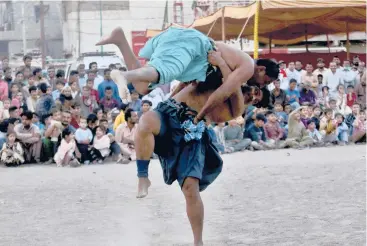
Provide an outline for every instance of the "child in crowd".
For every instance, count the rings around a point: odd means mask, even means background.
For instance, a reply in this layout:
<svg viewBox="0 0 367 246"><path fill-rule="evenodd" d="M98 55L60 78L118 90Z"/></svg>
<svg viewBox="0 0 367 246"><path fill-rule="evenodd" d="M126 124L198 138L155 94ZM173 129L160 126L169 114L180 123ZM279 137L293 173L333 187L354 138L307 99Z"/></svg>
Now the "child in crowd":
<svg viewBox="0 0 367 246"><path fill-rule="evenodd" d="M336 132L336 128L337 126L333 116L333 110L331 109L326 109L324 118L320 121L320 131L324 137L324 142L329 144L335 142L337 138Z"/></svg>
<svg viewBox="0 0 367 246"><path fill-rule="evenodd" d="M138 112L139 118L145 113L151 110L152 104L152 102L148 100L142 100L142 105L141 110L142 111Z"/></svg>
<svg viewBox="0 0 367 246"><path fill-rule="evenodd" d="M290 104L286 104L284 107L284 111L288 116L289 118L289 115L292 111L292 106Z"/></svg>
<svg viewBox="0 0 367 246"><path fill-rule="evenodd" d="M4 108L0 109L0 121L6 119L10 118L9 109L11 106L11 104L10 99L7 99L3 100L3 107Z"/></svg>
<svg viewBox="0 0 367 246"><path fill-rule="evenodd" d="M325 109L327 108L330 108L329 103L330 97L329 92L329 88L328 86L324 86L323 85L322 90L320 94L318 99L318 103L323 111Z"/></svg>
<svg viewBox="0 0 367 246"><path fill-rule="evenodd" d="M308 106L303 107L300 111L301 119L300 119L301 121L304 125L307 130L307 123L309 119L308 114L309 110L308 112Z"/></svg>
<svg viewBox="0 0 367 246"><path fill-rule="evenodd" d="M336 136L337 134L337 141L339 145L346 145L348 142L348 134L349 130L348 127L344 121L344 117L342 114L338 113L336 114L335 115L335 119L337 127Z"/></svg>
<svg viewBox="0 0 367 246"><path fill-rule="evenodd" d="M4 163L7 167L17 166L25 162L24 156L24 152L22 147L20 143L16 141L16 136L14 132L9 132L7 135L7 139L6 143L4 143L0 152L1 162Z"/></svg>
<svg viewBox="0 0 367 246"><path fill-rule="evenodd" d="M313 113L311 117L311 120L315 123L316 129L319 129L320 125L320 121L321 111L320 107L316 106L313 109Z"/></svg>
<svg viewBox="0 0 367 246"><path fill-rule="evenodd" d="M64 80L61 78L60 78L56 80L56 90L53 91L52 94L53 99L56 100L60 97L62 89L66 86L65 85Z"/></svg>
<svg viewBox="0 0 367 246"><path fill-rule="evenodd" d="M81 162L87 165L90 163L90 158L88 149L91 142L92 142L93 136L91 130L87 128L87 120L84 118L80 118L79 128L76 130L75 135L75 139L77 143L77 146L81 155Z"/></svg>
<svg viewBox="0 0 367 246"><path fill-rule="evenodd" d="M45 125L41 123L39 118L38 114L33 112L32 123L38 127L40 131L41 136L43 136L45 129Z"/></svg>
<svg viewBox="0 0 367 246"><path fill-rule="evenodd" d="M10 98L13 99L15 98L18 92L20 92L19 85L14 83L10 85ZM14 106L16 106L15 104Z"/></svg>
<svg viewBox="0 0 367 246"><path fill-rule="evenodd" d="M106 135L106 129L102 126L98 126L96 129L96 134L93 141L93 146L90 152L91 155L91 159L95 164L96 160L99 164L103 163L103 160L109 155L110 151L110 139L108 135Z"/></svg>
<svg viewBox="0 0 367 246"><path fill-rule="evenodd" d="M348 107L352 108L353 104L356 102L357 98L356 93L355 93L353 85L348 85L347 90L347 103L346 103Z"/></svg>
<svg viewBox="0 0 367 246"><path fill-rule="evenodd" d="M268 141L273 140L275 144L278 144L281 139L282 139L284 135L284 131L281 127L277 119L277 117L275 113L271 111L270 111L266 113L267 121L265 125L264 124L264 128L266 139L268 139Z"/></svg>
<svg viewBox="0 0 367 246"><path fill-rule="evenodd" d="M283 129L286 125L288 120L288 114L283 111L283 107L282 104L281 104L277 102L274 103L275 115L277 116L279 124Z"/></svg>
<svg viewBox="0 0 367 246"><path fill-rule="evenodd" d="M99 105L100 100L99 96L98 91L94 89L94 79L89 79L88 77L86 86L90 89L90 93L91 99L96 101Z"/></svg>
<svg viewBox="0 0 367 246"><path fill-rule="evenodd" d="M359 115L356 118L353 123L353 129L352 140L354 143L359 142L366 142L366 111L360 111Z"/></svg>
<svg viewBox="0 0 367 246"><path fill-rule="evenodd" d="M290 83L289 88L286 92L287 98L288 103L292 106L293 109L296 109L301 106L300 105L299 103L300 93L298 89L297 88L297 80L292 78L289 83Z"/></svg>
<svg viewBox="0 0 367 246"><path fill-rule="evenodd" d="M251 145L252 148L256 150L261 150L270 149L274 147L274 141L267 141L264 129L263 127L266 121L265 115L261 114L257 114L255 118L255 120L254 124L247 129L245 133L246 137L246 138L250 138L252 140Z"/></svg>
<svg viewBox="0 0 367 246"><path fill-rule="evenodd" d="M308 122L308 129L307 131L309 135L309 137L313 139L313 144L317 146L322 146L323 142L323 138L321 134L316 128L316 122L312 119L311 118Z"/></svg>
<svg viewBox="0 0 367 246"><path fill-rule="evenodd" d="M62 132L62 138L61 143L54 157L57 167L60 167L69 165L73 167L79 166L80 164L78 161L74 156L74 152L77 151L73 133L71 132L69 128L65 128Z"/></svg>

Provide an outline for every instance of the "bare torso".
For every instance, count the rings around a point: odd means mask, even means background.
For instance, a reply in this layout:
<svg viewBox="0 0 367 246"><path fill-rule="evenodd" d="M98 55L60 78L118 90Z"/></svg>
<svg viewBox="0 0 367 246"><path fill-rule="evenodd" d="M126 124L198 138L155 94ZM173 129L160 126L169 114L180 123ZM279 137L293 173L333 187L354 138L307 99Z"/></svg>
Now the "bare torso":
<svg viewBox="0 0 367 246"><path fill-rule="evenodd" d="M201 110L211 94L212 94L214 90L209 90L203 93L198 93L194 85L190 84L177 93L173 98L177 101L186 103L190 107L198 112ZM242 52L229 46L225 44L220 43L216 43L217 46L221 53L223 58L231 69L234 70L242 61ZM211 121L219 123L228 121L233 119L228 101L225 101L217 107L215 111L205 116L211 120Z"/></svg>

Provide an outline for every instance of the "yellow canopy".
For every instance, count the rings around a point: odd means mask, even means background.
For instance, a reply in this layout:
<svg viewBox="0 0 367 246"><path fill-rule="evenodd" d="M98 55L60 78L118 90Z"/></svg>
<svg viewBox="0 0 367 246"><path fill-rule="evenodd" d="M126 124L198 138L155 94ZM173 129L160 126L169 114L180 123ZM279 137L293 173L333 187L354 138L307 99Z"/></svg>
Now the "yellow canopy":
<svg viewBox="0 0 367 246"><path fill-rule="evenodd" d="M262 0L259 15L259 41L263 43L268 43L270 38L272 43L277 44L291 44L300 42L305 40L305 32L309 38L318 35L341 33L359 31L366 31L366 2L363 0L268 0ZM251 39L253 35L254 17L256 10L256 3L245 7L224 7L224 11L221 9L209 16L196 20L190 27L194 28L206 34L216 40L222 40L222 15L224 15L225 39L237 38L248 18L248 22L241 36Z"/></svg>

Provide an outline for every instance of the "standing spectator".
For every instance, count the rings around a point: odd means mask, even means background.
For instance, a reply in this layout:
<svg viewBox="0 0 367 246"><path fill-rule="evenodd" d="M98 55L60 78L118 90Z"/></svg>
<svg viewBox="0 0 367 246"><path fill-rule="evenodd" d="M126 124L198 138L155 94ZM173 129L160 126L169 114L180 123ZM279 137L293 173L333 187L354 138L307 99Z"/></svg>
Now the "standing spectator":
<svg viewBox="0 0 367 246"><path fill-rule="evenodd" d="M15 125L14 129L17 139L19 139L24 148L26 160L27 162L31 163L34 161L39 164L40 160L40 157L42 144L40 132L38 127L31 123L33 117L32 112L27 111L27 112L22 113L21 117L22 119L22 124Z"/></svg>
<svg viewBox="0 0 367 246"><path fill-rule="evenodd" d="M299 100L300 96L300 92L297 90L296 85L297 87L297 82L294 78L290 79L290 86L288 90L286 91L288 103L292 106L292 108L296 109L296 108L300 107Z"/></svg>
<svg viewBox="0 0 367 246"><path fill-rule="evenodd" d="M47 71L48 75L48 81L53 91L57 89L56 80L56 75L55 68L53 66L49 66L51 67L48 67Z"/></svg>
<svg viewBox="0 0 367 246"><path fill-rule="evenodd" d="M64 80L62 79L56 79L55 83L55 87L56 89L52 92L52 96L55 101L58 99L59 99L61 92L65 85Z"/></svg>
<svg viewBox="0 0 367 246"><path fill-rule="evenodd" d="M115 82L111 80L111 79L110 75L111 71L110 69L105 69L104 72L104 80L98 87L98 94L101 99L105 96L105 92L107 87L111 88L112 92L112 98L118 101L120 101L119 97L119 93L118 88Z"/></svg>
<svg viewBox="0 0 367 246"><path fill-rule="evenodd" d="M330 94L334 96L337 92L337 86L340 84L344 84L344 82L343 80L340 72L337 72L337 66L335 62L331 62L329 66L330 69L326 74L324 78L324 86L328 86L330 90Z"/></svg>
<svg viewBox="0 0 367 246"><path fill-rule="evenodd" d="M1 61L1 69L4 70L9 67L9 58L7 57L3 57Z"/></svg>
<svg viewBox="0 0 367 246"><path fill-rule="evenodd" d="M91 96L91 90L89 86L85 86L82 88L81 107L81 116L85 118L87 118L89 114L93 113L94 110L98 108L98 104L96 100L95 101L95 97Z"/></svg>
<svg viewBox="0 0 367 246"><path fill-rule="evenodd" d="M224 129L225 146L233 152L234 151L241 151L245 149L251 144L251 140L249 139L243 138L243 128L238 125L237 121L234 119L228 122L230 123Z"/></svg>
<svg viewBox="0 0 367 246"><path fill-rule="evenodd" d="M37 102L35 111L43 121L45 115L50 114L52 110L55 106L55 103L51 95L46 94L47 92L47 86L45 83L41 83L39 86L39 90L41 91L41 95Z"/></svg>
<svg viewBox="0 0 367 246"><path fill-rule="evenodd" d="M112 110L114 108L120 107L118 101L114 98L113 97L113 90L110 86L106 86L108 87L105 87L105 91L103 94L103 96L100 101L100 104L103 108L105 112ZM103 84L104 83L100 84L103 85Z"/></svg>
<svg viewBox="0 0 367 246"><path fill-rule="evenodd" d="M286 71L286 64L285 62L281 60L278 64L279 64L279 76L280 88L285 91L286 90L289 88L289 82Z"/></svg>
<svg viewBox="0 0 367 246"><path fill-rule="evenodd" d="M136 112L131 109L127 109L125 113L125 123L119 125L116 130L116 136L115 140L116 142L120 147L122 155L120 158L119 162L125 164L130 162L136 160L135 144L134 143L135 134L137 130L137 124L139 119L138 116L137 112Z"/></svg>
<svg viewBox="0 0 367 246"><path fill-rule="evenodd" d="M317 68L318 69L314 70L313 74L316 76L323 75L321 76L325 77L326 73L328 70L329 69L325 68L325 64L324 59L320 58L318 58L317 61Z"/></svg>
<svg viewBox="0 0 367 246"><path fill-rule="evenodd" d="M88 77L85 72L85 66L82 62L81 64L79 64L77 69L78 73L78 84L77 82L78 86L79 90L80 90L86 85L87 81L87 77Z"/></svg>
<svg viewBox="0 0 367 246"><path fill-rule="evenodd" d="M312 90L316 93L317 93L319 84L318 85L317 75L316 77L313 73L313 67L311 63L308 63L306 66L306 71L301 77L301 86L303 86L303 87L307 84L309 84Z"/></svg>
<svg viewBox="0 0 367 246"><path fill-rule="evenodd" d="M141 99L139 99L139 95L137 91L133 90L132 92L131 90L131 102L130 102L128 107L132 109L136 112L140 112L141 110Z"/></svg>
<svg viewBox="0 0 367 246"><path fill-rule="evenodd" d="M98 90L99 85L102 83L103 79L103 77L98 74L98 66L97 62L91 62L89 65L89 70L93 72L94 72L95 76L94 77L94 89Z"/></svg>
<svg viewBox="0 0 367 246"><path fill-rule="evenodd" d="M12 71L10 67L9 67L5 69L4 70L4 76L3 80L7 82L9 87L9 85L10 85L13 80L12 75Z"/></svg>
<svg viewBox="0 0 367 246"><path fill-rule="evenodd" d="M362 109L366 109L366 73L363 73L360 83L356 85L355 90L357 97L357 102L361 105Z"/></svg>
<svg viewBox="0 0 367 246"><path fill-rule="evenodd" d="M279 78L277 81L276 79L273 83L275 87L272 91L271 94L271 101L274 106L275 103L279 103L284 106L287 102L287 96L285 91L280 87L280 83Z"/></svg>
<svg viewBox="0 0 367 246"><path fill-rule="evenodd" d="M316 103L316 96L314 91L312 90L311 89L311 84L310 82L306 82L306 84L304 84L304 88L301 89L299 100L299 104L304 105L315 105Z"/></svg>
<svg viewBox="0 0 367 246"><path fill-rule="evenodd" d="M300 74L295 68L295 66L294 62L289 62L288 67L286 70L287 77L289 81L289 84L292 79L294 79L296 81L296 85L299 84L301 79Z"/></svg>
<svg viewBox="0 0 367 246"><path fill-rule="evenodd" d="M98 91L94 89L94 79L92 79L88 78L87 81L87 87L91 88L90 89L90 93L91 99L96 101L98 104L100 101L100 97L99 99Z"/></svg>
<svg viewBox="0 0 367 246"><path fill-rule="evenodd" d="M340 58L336 55L333 57L333 63L337 64L336 65L336 69L338 73L341 73L343 69L340 64L341 64Z"/></svg>
<svg viewBox="0 0 367 246"><path fill-rule="evenodd" d="M277 117L275 113L271 111L270 110L267 114L267 121L265 125L264 124L264 128L266 139L270 140L274 140L274 143L277 144L282 139L284 135L284 131L281 127L278 121Z"/></svg>
<svg viewBox="0 0 367 246"><path fill-rule="evenodd" d="M274 141L267 141L265 133L264 128L263 129L266 120L265 116L262 114L257 114L255 120L254 124L253 124L246 130L245 135L246 137L250 139L250 142L252 149L259 150L261 150L270 149L274 147Z"/></svg>
<svg viewBox="0 0 367 246"><path fill-rule="evenodd" d="M356 102L357 98L354 88L352 85L349 85L347 88L347 106L351 108L352 108L353 104Z"/></svg>
<svg viewBox="0 0 367 246"><path fill-rule="evenodd" d="M307 71L303 70L303 66L302 62L298 60L298 61L295 62L295 68L298 73L299 73L299 77L302 77L306 72Z"/></svg>
<svg viewBox="0 0 367 246"><path fill-rule="evenodd" d="M349 60L345 60L343 64L343 68L341 71L342 77L344 84L345 88L346 88L350 85L355 86L356 84L356 76L357 76L355 72L353 71L352 71L350 62Z"/></svg>
<svg viewBox="0 0 367 246"><path fill-rule="evenodd" d="M323 83L323 76L324 75L321 74L317 75L318 85L318 87L316 93L317 97L322 91Z"/></svg>

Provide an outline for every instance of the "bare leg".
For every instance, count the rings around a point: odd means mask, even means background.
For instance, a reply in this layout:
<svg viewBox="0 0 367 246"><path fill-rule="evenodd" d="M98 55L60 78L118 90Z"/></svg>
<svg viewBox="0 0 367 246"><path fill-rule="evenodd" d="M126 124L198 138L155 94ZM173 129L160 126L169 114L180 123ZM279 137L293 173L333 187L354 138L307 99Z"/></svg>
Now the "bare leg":
<svg viewBox="0 0 367 246"><path fill-rule="evenodd" d="M135 135L135 140L136 160L150 160L154 150L154 135L158 135L160 130L160 120L158 115L154 111L149 111L143 115L138 126L138 129ZM137 198L142 198L148 195L148 189L151 183L148 177L139 177Z"/></svg>
<svg viewBox="0 0 367 246"><path fill-rule="evenodd" d="M202 237L203 229L204 211L204 207L201 198L199 190L199 180L195 178L188 177L185 181L182 188L186 201L186 209L189 220L192 228L194 239L194 246L202 246L203 244Z"/></svg>
<svg viewBox="0 0 367 246"><path fill-rule="evenodd" d="M122 74L128 82L132 83L134 87L139 93L144 94L149 93L148 88L149 83L158 81L158 72L152 67L148 66L142 67L138 60L135 56L127 41L124 33L122 29L119 27L112 31L111 35L103 39L96 44L97 45L114 44L118 47L124 58L127 63L126 65L130 71L122 72Z"/></svg>

